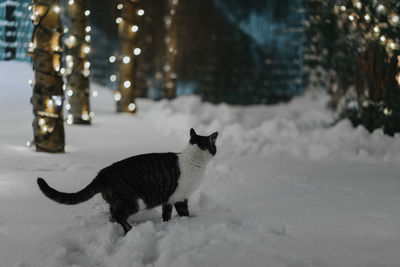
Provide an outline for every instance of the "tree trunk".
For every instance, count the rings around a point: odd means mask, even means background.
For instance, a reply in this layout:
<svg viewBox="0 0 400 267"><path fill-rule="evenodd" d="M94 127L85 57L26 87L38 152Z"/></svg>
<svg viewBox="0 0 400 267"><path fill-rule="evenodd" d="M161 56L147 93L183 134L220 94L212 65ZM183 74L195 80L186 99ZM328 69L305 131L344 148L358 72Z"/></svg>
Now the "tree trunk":
<svg viewBox="0 0 400 267"><path fill-rule="evenodd" d="M33 13L32 18L34 26L32 41L29 52L33 59L34 78L33 87L33 94L31 100L33 107L34 118L33 122L34 140L36 147L36 151L50 152L55 153L63 153L65 143L63 119L63 103L64 99L63 88L63 81L59 71L61 67L61 44L62 26L60 18L60 11L59 0L35 0L32 5L33 9Z"/></svg>
<svg viewBox="0 0 400 267"><path fill-rule="evenodd" d="M90 94L89 83L89 72L90 63L88 60L88 54L90 51L89 42L90 38L89 33L91 29L88 25L87 20L88 13L85 14L86 10L86 0L75 0L68 3L67 13L70 23L70 27L65 42L66 47L67 81L67 95L69 95L67 109L69 111L67 123L82 124L90 124L91 122L89 98Z"/></svg>
<svg viewBox="0 0 400 267"><path fill-rule="evenodd" d="M178 0L168 0L168 12L165 20L167 31L166 29L167 34L165 42L166 44L166 50L164 70L164 97L170 99L176 97L176 83L177 79L176 66L176 55L178 51L177 48L177 31L178 25L175 14L177 10Z"/></svg>
<svg viewBox="0 0 400 267"><path fill-rule="evenodd" d="M120 51L118 80L117 87L117 91L114 99L117 101L117 112L123 112L134 113L136 109L135 99L136 95L136 89L135 56L140 55L140 48L136 47L135 44L137 35L140 30L140 20L144 13L144 10L140 9L139 1L124 0L122 3L123 4L121 17L117 18L119 36L121 44Z"/></svg>

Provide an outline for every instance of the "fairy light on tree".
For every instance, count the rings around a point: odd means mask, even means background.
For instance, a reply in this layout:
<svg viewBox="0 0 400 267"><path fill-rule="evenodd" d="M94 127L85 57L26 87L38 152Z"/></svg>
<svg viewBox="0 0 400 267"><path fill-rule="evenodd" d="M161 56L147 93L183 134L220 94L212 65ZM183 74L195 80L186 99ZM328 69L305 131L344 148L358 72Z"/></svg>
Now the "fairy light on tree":
<svg viewBox="0 0 400 267"><path fill-rule="evenodd" d="M120 54L118 57L114 56L109 56L109 63L117 63L118 74L112 74L109 81L117 83L117 89L114 96L114 100L116 101L117 108L117 112L125 112L134 113L136 109L135 99L136 95L135 80L136 80L135 67L135 59L134 57L140 54L134 54L134 50L138 47L135 46L137 35L140 31L139 28L140 22L145 12L140 6L140 1L136 1L124 0L117 4L117 8L120 12L120 16L116 18L120 40Z"/></svg>
<svg viewBox="0 0 400 267"><path fill-rule="evenodd" d="M178 4L178 0L168 0L168 13L165 18L165 23L167 35L165 40L166 50L164 70L164 97L171 99L176 96L176 83L177 79L176 64L177 44L177 28L178 26L175 18Z"/></svg>
<svg viewBox="0 0 400 267"><path fill-rule="evenodd" d="M400 1L394 0L371 1L365 0L340 0L335 8L335 12L338 18L338 29L345 29L344 34L349 45L349 51L354 51L355 64L358 64L363 74L356 77L356 87L358 107L358 121L371 131L377 128L384 128L385 133L392 135L396 132L400 132L400 84L397 79L400 72L399 64L400 46L400 26L399 21L400 5Z"/></svg>
<svg viewBox="0 0 400 267"><path fill-rule="evenodd" d="M60 73L61 67L61 37L63 30L60 16L61 10L59 0L36 0L31 3L32 15L32 20L34 27L32 39L28 52L33 59L34 79L32 82L33 90L31 101L33 108L34 119L32 125L33 125L34 139L33 143L29 142L29 146L35 144L37 151L56 153L63 153L65 144L63 117L63 104L64 100L63 83L62 77Z"/></svg>
<svg viewBox="0 0 400 267"><path fill-rule="evenodd" d="M65 40L66 52L66 56L65 58L67 66L67 93L69 97L68 100L70 107L68 114L71 119L66 121L72 122L75 124L91 124L90 109L90 104L89 100L90 96L89 80L90 72L90 63L88 57L90 50L90 35L91 27L87 25L90 12L87 8L86 0L71 0L68 2L67 13L70 24L68 35Z"/></svg>

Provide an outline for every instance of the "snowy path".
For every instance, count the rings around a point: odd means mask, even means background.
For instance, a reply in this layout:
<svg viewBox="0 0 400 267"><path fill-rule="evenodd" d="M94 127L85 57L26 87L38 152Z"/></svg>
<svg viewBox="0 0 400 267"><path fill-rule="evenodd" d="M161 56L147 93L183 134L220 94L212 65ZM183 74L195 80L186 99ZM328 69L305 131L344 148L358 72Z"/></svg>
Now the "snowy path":
<svg viewBox="0 0 400 267"><path fill-rule="evenodd" d="M322 266L365 267L398 266L400 259L400 219L399 136L392 140L377 133L370 136L360 129L353 131L345 122L329 130L322 129L321 124L329 114L316 113L308 106L313 99L305 97L287 105L266 108L254 107L238 109L224 105L216 106L200 104L196 98L181 98L174 102L163 101L157 104L141 99L137 116L114 114L110 91L99 88L99 97L93 100L96 116L94 125L90 127L67 126L67 153L63 155L51 155L32 152L22 144L31 137L31 113L29 103L30 89L26 84L30 70L25 64L1 64L0 69L6 74L0 80L0 267L55 266L171 266L175 267L206 266L244 266L299 267ZM101 167L131 155L156 151L179 151L185 144L190 126L205 132L220 130L217 156L208 169L206 181L189 202L193 216L189 218L174 217L171 222L162 223L160 209L142 212L130 218L135 227L124 237L118 225L109 223L107 207L99 195L79 206L62 206L48 200L39 193L35 183L38 176L45 177L53 187L66 191L75 191L87 184ZM4 77L11 77L17 71L22 78L8 82Z"/></svg>

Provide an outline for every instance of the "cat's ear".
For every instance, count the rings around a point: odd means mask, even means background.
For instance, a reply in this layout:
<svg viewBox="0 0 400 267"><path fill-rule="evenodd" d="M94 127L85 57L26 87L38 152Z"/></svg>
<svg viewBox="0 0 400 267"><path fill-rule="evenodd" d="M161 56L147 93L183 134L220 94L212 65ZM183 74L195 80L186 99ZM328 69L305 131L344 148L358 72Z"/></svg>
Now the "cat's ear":
<svg viewBox="0 0 400 267"><path fill-rule="evenodd" d="M215 132L209 136L209 139L211 144L215 144L216 139L218 135L218 132Z"/></svg>
<svg viewBox="0 0 400 267"><path fill-rule="evenodd" d="M191 138L193 138L197 136L197 135L194 129L192 127L190 130L190 134Z"/></svg>

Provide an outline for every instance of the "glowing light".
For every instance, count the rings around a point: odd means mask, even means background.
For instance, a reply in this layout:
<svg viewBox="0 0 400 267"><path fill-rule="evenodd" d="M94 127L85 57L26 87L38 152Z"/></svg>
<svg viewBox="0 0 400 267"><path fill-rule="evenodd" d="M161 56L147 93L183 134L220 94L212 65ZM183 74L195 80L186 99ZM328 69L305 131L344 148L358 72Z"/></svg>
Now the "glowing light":
<svg viewBox="0 0 400 267"><path fill-rule="evenodd" d="M386 40L386 38L383 34L380 38L381 43L382 42L385 42Z"/></svg>
<svg viewBox="0 0 400 267"><path fill-rule="evenodd" d="M61 74L64 74L65 72L65 68L61 68L60 71Z"/></svg>
<svg viewBox="0 0 400 267"><path fill-rule="evenodd" d="M44 125L45 121L43 118L41 118L38 123L40 126Z"/></svg>
<svg viewBox="0 0 400 267"><path fill-rule="evenodd" d="M58 51L59 50L59 46L57 44L54 48L54 51Z"/></svg>
<svg viewBox="0 0 400 267"><path fill-rule="evenodd" d="M88 25L85 29L86 32L90 32L91 31L91 27L89 26Z"/></svg>
<svg viewBox="0 0 400 267"><path fill-rule="evenodd" d="M87 68L89 68L91 64L90 63L89 61L88 61L84 63L84 67Z"/></svg>
<svg viewBox="0 0 400 267"><path fill-rule="evenodd" d="M90 14L90 10L86 10L85 12L85 16L89 16Z"/></svg>
<svg viewBox="0 0 400 267"><path fill-rule="evenodd" d="M65 92L66 87L66 86L67 85L63 84L62 88Z"/></svg>
<svg viewBox="0 0 400 267"><path fill-rule="evenodd" d="M29 141L27 141L26 144L28 147L31 147L32 143Z"/></svg>
<svg viewBox="0 0 400 267"><path fill-rule="evenodd" d="M88 77L90 75L90 71L87 69L86 69L81 73L86 77Z"/></svg>
<svg viewBox="0 0 400 267"><path fill-rule="evenodd" d="M91 38L90 35L86 35L85 37L85 41L88 42L90 42Z"/></svg>
<svg viewBox="0 0 400 267"><path fill-rule="evenodd" d="M97 97L98 96L98 92L97 91L93 91L92 94L93 97Z"/></svg>
<svg viewBox="0 0 400 267"><path fill-rule="evenodd" d="M32 79L29 79L28 81L29 85L32 85L33 83Z"/></svg>
<svg viewBox="0 0 400 267"><path fill-rule="evenodd" d="M118 92L116 92L114 96L114 100L116 101L120 101L121 99L121 94Z"/></svg>
<svg viewBox="0 0 400 267"><path fill-rule="evenodd" d="M129 88L131 86L131 82L127 80L126 82L125 80L123 84L125 88Z"/></svg>
<svg viewBox="0 0 400 267"><path fill-rule="evenodd" d="M112 63L114 63L116 61L116 57L114 56L110 56L109 58L109 62Z"/></svg>
<svg viewBox="0 0 400 267"><path fill-rule="evenodd" d="M84 53L88 54L90 51L90 47L89 46L85 46L83 50L84 50Z"/></svg>
<svg viewBox="0 0 400 267"><path fill-rule="evenodd" d="M68 28L66 28L68 27L64 28L64 33L67 33L68 32Z"/></svg>
<svg viewBox="0 0 400 267"><path fill-rule="evenodd" d="M48 129L47 126L43 126L43 131L46 132L47 132Z"/></svg>
<svg viewBox="0 0 400 267"><path fill-rule="evenodd" d="M384 12L385 11L385 7L381 4L380 3L377 7L377 11L380 12Z"/></svg>
<svg viewBox="0 0 400 267"><path fill-rule="evenodd" d="M128 109L131 111L133 111L137 108L136 107L135 103L131 103L128 105Z"/></svg>
<svg viewBox="0 0 400 267"><path fill-rule="evenodd" d="M72 90L68 90L67 93L68 96L72 96L73 95L73 91Z"/></svg>
<svg viewBox="0 0 400 267"><path fill-rule="evenodd" d="M355 6L356 6L357 9L361 9L362 5L361 2L356 2Z"/></svg>
<svg viewBox="0 0 400 267"><path fill-rule="evenodd" d="M170 70L170 66L169 65L165 65L164 67L164 71L168 72Z"/></svg>
<svg viewBox="0 0 400 267"><path fill-rule="evenodd" d="M119 16L116 20L116 23L119 24L122 22L122 18L120 17Z"/></svg>
<svg viewBox="0 0 400 267"><path fill-rule="evenodd" d="M65 107L67 109L65 110L70 110L71 108L71 106L68 102Z"/></svg>
<svg viewBox="0 0 400 267"><path fill-rule="evenodd" d="M380 30L378 26L374 26L373 31L374 29L374 32L378 33Z"/></svg>
<svg viewBox="0 0 400 267"><path fill-rule="evenodd" d="M60 7L59 6L55 6L54 9L55 13L59 13L60 11Z"/></svg>
<svg viewBox="0 0 400 267"><path fill-rule="evenodd" d="M68 4L71 5L75 4L74 3L74 0L69 0Z"/></svg>
<svg viewBox="0 0 400 267"><path fill-rule="evenodd" d="M172 3L174 5L178 4L178 0L173 0Z"/></svg>
<svg viewBox="0 0 400 267"><path fill-rule="evenodd" d="M389 47L392 49L395 49L396 48L396 44L394 42L390 41L389 43Z"/></svg>
<svg viewBox="0 0 400 267"><path fill-rule="evenodd" d="M56 72L60 71L60 66L57 65L55 68L55 71L58 71Z"/></svg>
<svg viewBox="0 0 400 267"><path fill-rule="evenodd" d="M391 110L387 108L386 107L383 111L384 115L388 116L392 114L392 110Z"/></svg>
<svg viewBox="0 0 400 267"><path fill-rule="evenodd" d="M370 20L370 17L367 13L364 17L365 20L368 21Z"/></svg>
<svg viewBox="0 0 400 267"><path fill-rule="evenodd" d="M353 15L349 15L349 20L352 21L354 20L354 16Z"/></svg>
<svg viewBox="0 0 400 267"><path fill-rule="evenodd" d="M135 48L133 52L135 56L136 55L139 55L141 53L141 49L139 48Z"/></svg>
<svg viewBox="0 0 400 267"><path fill-rule="evenodd" d="M71 61L72 60L72 56L71 55L67 55L66 58L67 61Z"/></svg>
<svg viewBox="0 0 400 267"><path fill-rule="evenodd" d="M90 112L89 115L92 119L95 115L95 113L94 112Z"/></svg>
<svg viewBox="0 0 400 267"><path fill-rule="evenodd" d="M55 103L57 106L61 106L62 105L62 101L60 99L56 99L55 102Z"/></svg>
<svg viewBox="0 0 400 267"><path fill-rule="evenodd" d="M145 12L143 9L139 9L137 12L137 13L139 16L143 16Z"/></svg>
<svg viewBox="0 0 400 267"><path fill-rule="evenodd" d="M129 56L125 56L124 58L123 56L123 63L128 64L130 61L130 57Z"/></svg>
<svg viewBox="0 0 400 267"><path fill-rule="evenodd" d="M115 76L117 75L114 74L110 75L110 80L111 82L115 82L117 77Z"/></svg>
<svg viewBox="0 0 400 267"><path fill-rule="evenodd" d="M49 107L53 105L53 101L51 100L52 99L48 100L47 106Z"/></svg>
<svg viewBox="0 0 400 267"><path fill-rule="evenodd" d="M117 6L117 9L120 10L123 8L123 4L121 3L120 2Z"/></svg>
<svg viewBox="0 0 400 267"><path fill-rule="evenodd" d="M391 19L392 23L397 24L399 21L399 16L397 15L392 15Z"/></svg>
<svg viewBox="0 0 400 267"><path fill-rule="evenodd" d="M396 76L396 79L398 83L399 86L400 84L400 74L399 72Z"/></svg>
<svg viewBox="0 0 400 267"><path fill-rule="evenodd" d="M342 6L339 8L343 11L346 11L346 6Z"/></svg>
<svg viewBox="0 0 400 267"><path fill-rule="evenodd" d="M139 28L137 25L133 25L131 28L132 33L133 32L137 32Z"/></svg>
<svg viewBox="0 0 400 267"><path fill-rule="evenodd" d="M73 61L72 60L67 63L68 67L73 67Z"/></svg>
<svg viewBox="0 0 400 267"><path fill-rule="evenodd" d="M29 48L33 48L34 46L33 42L30 42L29 44Z"/></svg>
<svg viewBox="0 0 400 267"><path fill-rule="evenodd" d="M73 122L73 115L72 114L68 114L67 119L67 124L71 125Z"/></svg>
<svg viewBox="0 0 400 267"><path fill-rule="evenodd" d="M89 120L89 113L88 115L87 111L84 111L81 116L82 119L86 121Z"/></svg>

